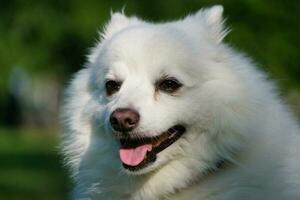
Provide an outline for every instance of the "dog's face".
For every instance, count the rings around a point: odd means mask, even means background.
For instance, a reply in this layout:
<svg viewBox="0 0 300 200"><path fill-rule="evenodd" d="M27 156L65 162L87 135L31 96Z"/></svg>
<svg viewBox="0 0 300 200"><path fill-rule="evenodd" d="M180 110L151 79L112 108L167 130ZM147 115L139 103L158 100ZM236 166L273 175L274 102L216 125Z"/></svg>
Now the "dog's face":
<svg viewBox="0 0 300 200"><path fill-rule="evenodd" d="M118 142L119 154L119 159L126 171L132 174L139 174L149 172L175 160L189 158L194 161L204 155L213 161L215 157L208 148L210 139L214 137L211 132L217 132L210 129L216 127L216 110L220 111L224 104L229 105L234 98L223 98L229 87L232 95L238 98L235 93L236 89L233 84L235 79L219 60L225 59L220 54L222 47L220 43L225 34L222 28L222 7L214 7L210 9L201 11L194 16L188 17L181 21L162 24L152 24L144 22L136 18L128 18L121 14L115 14L106 28L103 39L94 50L89 59L90 81L90 91L96 103L101 104L101 116L96 123L105 125L108 134Z"/></svg>
<svg viewBox="0 0 300 200"><path fill-rule="evenodd" d="M144 170L151 167L155 162L165 162L170 158L171 154L165 155L164 152L167 148L171 150L178 144L177 140L187 131L194 115L198 112L196 107L189 109L195 99L195 91L198 87L200 77L193 76L193 72L199 74L195 68L194 70L193 62L195 54L183 40L184 35L174 34L176 30L148 26L140 28L133 28L124 32L119 34L104 46L99 58L101 64L105 69L104 77L99 84L103 86L103 94L106 98L106 122L112 133L120 142L120 158L125 168L132 171L137 171Z"/></svg>

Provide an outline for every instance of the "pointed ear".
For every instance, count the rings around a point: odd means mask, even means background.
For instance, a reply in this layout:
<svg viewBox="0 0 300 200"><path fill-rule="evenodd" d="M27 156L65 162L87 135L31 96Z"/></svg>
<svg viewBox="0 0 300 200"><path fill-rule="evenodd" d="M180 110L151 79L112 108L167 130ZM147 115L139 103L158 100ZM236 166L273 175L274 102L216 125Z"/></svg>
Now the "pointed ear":
<svg viewBox="0 0 300 200"><path fill-rule="evenodd" d="M115 13L111 13L111 18L104 28L104 30L101 34L102 38L106 39L110 37L116 33L129 26L130 25L136 24L140 21L135 17L128 17L123 13L117 12Z"/></svg>
<svg viewBox="0 0 300 200"><path fill-rule="evenodd" d="M203 22L208 26L212 33L212 36L216 39L218 43L222 41L224 37L228 34L229 30L229 29L224 28L223 10L224 10L222 5L216 5L209 8L203 9L201 9L196 15L196 17L201 18L205 21Z"/></svg>

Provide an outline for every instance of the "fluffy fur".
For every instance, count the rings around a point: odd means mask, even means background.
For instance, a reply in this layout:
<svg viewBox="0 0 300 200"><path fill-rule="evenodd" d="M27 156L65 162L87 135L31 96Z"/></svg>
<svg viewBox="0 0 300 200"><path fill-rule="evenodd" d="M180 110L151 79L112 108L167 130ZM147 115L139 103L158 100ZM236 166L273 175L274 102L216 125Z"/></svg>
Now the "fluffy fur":
<svg viewBox="0 0 300 200"><path fill-rule="evenodd" d="M213 6L177 21L155 24L147 22L135 17L128 17L121 13L114 13L101 35L101 39L90 54L86 67L76 74L67 90L63 112L64 134L62 150L76 184L73 194L73 199L119 199L146 200L169 199L226 200L264 200L268 199L287 200L300 199L300 171L299 128L295 119L285 104L280 100L272 83L266 79L265 75L256 69L253 62L221 41L228 31L223 27L222 6ZM187 131L180 139L159 154L156 161L150 166L136 172L127 171L122 166L118 154L119 144L112 134L108 118L115 108L132 107L140 113L141 120L135 132L138 137L158 135L173 125L179 123L185 124ZM154 82L163 76L174 76L182 82L183 86L175 96L155 91ZM104 83L107 78L121 80L123 84L118 92L110 97L105 94ZM226 165L216 170L217 160L226 160Z"/></svg>

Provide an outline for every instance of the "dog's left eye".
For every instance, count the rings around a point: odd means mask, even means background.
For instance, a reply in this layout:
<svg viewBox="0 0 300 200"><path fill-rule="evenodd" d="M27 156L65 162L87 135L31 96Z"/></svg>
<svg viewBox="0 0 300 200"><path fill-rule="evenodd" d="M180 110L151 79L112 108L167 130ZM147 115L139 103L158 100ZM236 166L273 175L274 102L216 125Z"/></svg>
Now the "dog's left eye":
<svg viewBox="0 0 300 200"><path fill-rule="evenodd" d="M182 83L181 83L175 78L167 78L165 79L164 79L160 81L156 84L156 87L157 89L167 93L172 93L177 91L182 85Z"/></svg>

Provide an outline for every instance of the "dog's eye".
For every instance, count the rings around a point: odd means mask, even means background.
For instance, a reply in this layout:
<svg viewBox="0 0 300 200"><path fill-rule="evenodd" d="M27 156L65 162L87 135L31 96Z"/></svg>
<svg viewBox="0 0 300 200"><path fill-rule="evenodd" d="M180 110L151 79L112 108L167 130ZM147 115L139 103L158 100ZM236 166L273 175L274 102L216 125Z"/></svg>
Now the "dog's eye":
<svg viewBox="0 0 300 200"><path fill-rule="evenodd" d="M177 79L173 78L168 78L164 79L158 82L156 88L157 86L157 89L167 93L172 93L177 91L182 85Z"/></svg>
<svg viewBox="0 0 300 200"><path fill-rule="evenodd" d="M105 84L105 87L107 95L110 96L115 93L119 90L121 86L121 82L112 80L107 80Z"/></svg>

